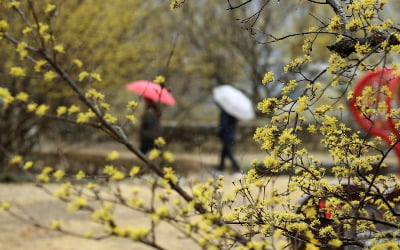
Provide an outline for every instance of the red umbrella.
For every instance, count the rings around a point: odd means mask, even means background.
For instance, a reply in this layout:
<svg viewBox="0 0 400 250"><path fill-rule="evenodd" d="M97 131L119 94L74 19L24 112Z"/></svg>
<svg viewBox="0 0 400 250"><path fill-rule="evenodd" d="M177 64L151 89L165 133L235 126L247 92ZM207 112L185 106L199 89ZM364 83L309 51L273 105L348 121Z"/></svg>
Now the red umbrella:
<svg viewBox="0 0 400 250"><path fill-rule="evenodd" d="M166 88L162 88L161 85L150 81L144 80L140 80L132 82L126 85L126 89L133 92L145 97L146 98L163 103L167 105L175 105L176 101L172 95Z"/></svg>

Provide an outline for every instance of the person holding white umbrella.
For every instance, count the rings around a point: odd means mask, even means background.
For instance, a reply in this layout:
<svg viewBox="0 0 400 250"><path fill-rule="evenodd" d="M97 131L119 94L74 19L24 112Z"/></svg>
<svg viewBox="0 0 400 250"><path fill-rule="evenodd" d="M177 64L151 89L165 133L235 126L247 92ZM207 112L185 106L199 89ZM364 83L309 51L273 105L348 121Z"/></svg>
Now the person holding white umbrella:
<svg viewBox="0 0 400 250"><path fill-rule="evenodd" d="M229 158L232 164L233 169L240 174L241 169L233 154L233 147L235 139L236 126L239 118L241 120L249 120L255 118L254 110L251 101L239 90L229 85L222 85L213 89L213 95L214 99L221 110L220 115L218 136L219 136L223 144L220 156L220 161L217 170L221 172L225 170L225 158Z"/></svg>
<svg viewBox="0 0 400 250"><path fill-rule="evenodd" d="M229 158L232 164L233 169L237 172L242 171L239 165L234 157L233 152L233 144L234 146L236 128L237 120L236 118L230 115L221 108L219 124L219 129L218 134L223 144L220 156L220 162L217 170L223 172L225 168L225 158Z"/></svg>

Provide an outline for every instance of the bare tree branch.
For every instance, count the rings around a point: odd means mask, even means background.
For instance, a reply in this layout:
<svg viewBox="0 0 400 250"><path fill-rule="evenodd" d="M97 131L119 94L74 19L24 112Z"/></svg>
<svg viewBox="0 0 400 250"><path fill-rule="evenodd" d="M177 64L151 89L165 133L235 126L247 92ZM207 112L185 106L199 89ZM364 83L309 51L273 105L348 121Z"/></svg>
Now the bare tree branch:
<svg viewBox="0 0 400 250"><path fill-rule="evenodd" d="M343 27L348 23L347 18L345 12L343 8L337 0L327 0L327 3L331 6L334 11L340 18L343 25ZM349 36L351 35L349 31L345 29L343 29L343 34Z"/></svg>

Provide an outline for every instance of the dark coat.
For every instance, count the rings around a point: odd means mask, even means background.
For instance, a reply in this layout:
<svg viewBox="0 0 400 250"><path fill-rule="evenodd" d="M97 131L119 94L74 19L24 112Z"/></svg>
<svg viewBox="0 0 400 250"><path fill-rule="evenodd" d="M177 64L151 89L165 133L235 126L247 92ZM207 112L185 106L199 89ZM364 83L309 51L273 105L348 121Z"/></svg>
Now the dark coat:
<svg viewBox="0 0 400 250"><path fill-rule="evenodd" d="M237 120L236 118L230 115L223 110L221 110L219 124L219 128L218 135L222 140L225 143L233 143L235 139L235 132L236 128Z"/></svg>
<svg viewBox="0 0 400 250"><path fill-rule="evenodd" d="M150 106L148 107L147 107L143 114L141 121L141 125L140 134L141 140L153 140L160 136L161 133L160 128L160 124L159 115L155 109Z"/></svg>

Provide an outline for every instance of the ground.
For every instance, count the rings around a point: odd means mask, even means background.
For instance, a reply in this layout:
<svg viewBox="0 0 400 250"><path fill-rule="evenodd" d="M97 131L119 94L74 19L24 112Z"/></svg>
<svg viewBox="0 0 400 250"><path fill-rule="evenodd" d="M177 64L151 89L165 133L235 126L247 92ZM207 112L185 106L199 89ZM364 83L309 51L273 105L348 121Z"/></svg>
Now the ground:
<svg viewBox="0 0 400 250"><path fill-rule="evenodd" d="M73 236L69 236L56 232L39 229L33 226L32 223L24 223L11 217L4 212L0 212L0 223L2 229L0 233L0 250L40 250L44 249L59 250L95 250L146 249L152 249L141 244L135 243L129 240L121 239L109 239L98 241L77 238ZM96 228L96 225L89 220L81 213L66 212L66 208L65 204L56 200L51 196L46 194L39 188L30 183L14 183L12 184L0 184L0 201L7 201L11 203L13 207L17 207L21 210L20 214L32 216L36 220L49 225L53 219L58 219L62 221L62 225L68 228L73 228L77 231L83 232L89 228ZM159 243L166 249L183 250L202 249L190 240L185 238L177 231L169 226L164 224L158 230L157 235ZM147 219L142 215L133 213L129 210L119 209L116 213L118 218L122 219L121 223L135 226L148 224ZM274 187L280 189L284 189L287 185L287 177L279 177ZM232 182L236 180L230 174L226 178L226 192L232 191ZM129 189L135 184L130 182L125 182L121 185L123 190ZM146 189L143 195L150 199L150 191ZM55 184L50 184L49 189L54 190L58 186ZM192 182L188 178L187 183Z"/></svg>
<svg viewBox="0 0 400 250"><path fill-rule="evenodd" d="M0 212L0 250L40 250L44 249L59 250L90 250L153 249L125 239L109 239L98 241L89 240L65 235L58 232L43 230L35 227L30 223L24 223L11 217L4 212ZM32 216L36 220L49 225L54 218L62 221L62 225L80 232L84 232L88 229L96 229L97 225L90 221L81 212L75 213L67 212L64 204L31 183L12 183L8 184L2 183L0 187L0 203L9 202L20 210L19 214ZM183 153L175 155L180 166L177 171L181 177L180 181L185 188L189 189L189 186L199 182L203 182L212 177L213 166L218 163L218 154ZM157 233L158 240L165 249L189 250L201 248L168 225L161 225ZM117 217L121 219L123 224L136 226L149 224L148 220L143 215L134 213L130 210L120 209L116 211ZM242 166L249 167L252 159L262 160L265 155L261 153L244 153L236 152L236 156ZM232 191L233 183L236 179L228 166L225 174L225 192ZM279 191L287 188L288 176L281 176L276 178L275 186ZM141 179L139 183L132 181L124 181L120 187L124 190L130 190L132 186L140 184ZM143 197L148 200L151 196L150 191L145 185L140 185ZM127 152L122 152L122 157L132 161L132 155ZM103 161L107 151L102 152L96 151L101 156L96 156ZM51 193L58 187L56 183L48 186ZM301 199L298 194L291 194L294 201ZM329 156L318 155L318 159L329 160ZM390 163L396 165L396 158L391 156ZM82 154L92 152L80 149Z"/></svg>

